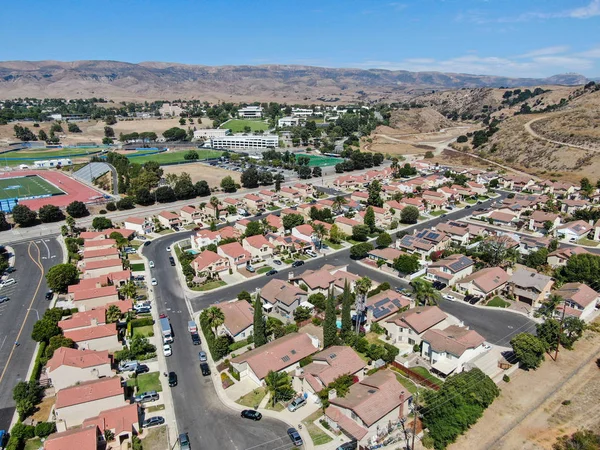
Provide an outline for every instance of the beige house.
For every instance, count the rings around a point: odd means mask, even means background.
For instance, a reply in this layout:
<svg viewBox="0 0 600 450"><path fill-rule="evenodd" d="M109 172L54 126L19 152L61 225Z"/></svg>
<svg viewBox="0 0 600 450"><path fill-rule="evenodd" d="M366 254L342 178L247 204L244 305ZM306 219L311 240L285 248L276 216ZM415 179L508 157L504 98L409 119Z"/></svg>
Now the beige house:
<svg viewBox="0 0 600 450"><path fill-rule="evenodd" d="M332 288L336 280L336 278L327 270L323 268L316 270L307 270L300 275L291 279L294 284L299 287L303 285L307 287L306 293L309 295L320 293L327 295Z"/></svg>
<svg viewBox="0 0 600 450"><path fill-rule="evenodd" d="M516 300L527 303L533 307L537 306L549 296L554 282L552 278L546 275L541 274L532 269L521 266L514 272L508 281L507 288L508 294L513 296Z"/></svg>
<svg viewBox="0 0 600 450"><path fill-rule="evenodd" d="M112 432L116 441L122 447L126 442L130 442L133 436L139 434L140 430L140 422L141 408L139 404L134 403L102 411L98 416L89 418L84 421L82 428L93 427L97 427L103 435L108 430Z"/></svg>
<svg viewBox="0 0 600 450"><path fill-rule="evenodd" d="M241 378L247 377L261 387L264 379L270 371L278 372L282 371L287 372L292 372L299 368L299 362L304 358L318 351L319 346L319 342L317 338L306 333L291 333L232 359L231 362L232 369L238 372Z"/></svg>
<svg viewBox="0 0 600 450"><path fill-rule="evenodd" d="M296 308L308 299L308 293L294 285L278 279L272 279L261 289L260 294L263 305L263 309L269 312L273 312L287 318L291 319Z"/></svg>
<svg viewBox="0 0 600 450"><path fill-rule="evenodd" d="M217 331L219 335L228 335L236 342L246 339L253 334L254 310L252 306L245 300L236 301L216 304L215 306L223 311L225 320L223 324L219 326Z"/></svg>
<svg viewBox="0 0 600 450"><path fill-rule="evenodd" d="M335 218L335 224L338 226L339 230L346 234L346 235L351 236L353 227L357 225L363 224L357 220L351 219L342 216ZM358 217L362 220L360 216Z"/></svg>
<svg viewBox="0 0 600 450"><path fill-rule="evenodd" d="M46 373L51 381L56 392L79 383L112 376L111 363L111 359L107 351L80 350L62 347L55 351L52 357L46 365Z"/></svg>
<svg viewBox="0 0 600 450"><path fill-rule="evenodd" d="M125 402L123 389L120 377L113 377L83 382L75 386L62 389L57 393L54 409L54 414L58 430L64 430L78 426L82 424L86 418L95 416L106 410L123 406Z"/></svg>
<svg viewBox="0 0 600 450"><path fill-rule="evenodd" d="M509 276L504 270L499 267L484 268L458 281L455 285L460 293L473 295L485 298L498 293L505 288L507 281L508 283Z"/></svg>
<svg viewBox="0 0 600 450"><path fill-rule="evenodd" d="M227 258L221 256L214 252L209 250L206 250L201 253L192 261L191 265L198 276L214 276L228 271L230 266Z"/></svg>
<svg viewBox="0 0 600 450"><path fill-rule="evenodd" d="M91 289L78 290L72 294L72 299L76 307L81 311L89 310L93 308L103 307L109 303L113 303L119 300L117 288L113 285L110 285Z"/></svg>
<svg viewBox="0 0 600 450"><path fill-rule="evenodd" d="M340 430L351 439L356 439L359 443L365 443L371 439L387 435L388 426L390 422L396 424L409 413L408 408L411 395L398 381L394 372L386 369L377 372L352 385L346 395L342 398L336 396L335 391L329 400L330 404L325 411L325 421L335 430Z"/></svg>
<svg viewBox="0 0 600 450"><path fill-rule="evenodd" d="M180 211L180 217L183 223L183 224L187 224L196 223L200 220L201 212L192 205L187 205L182 207Z"/></svg>
<svg viewBox="0 0 600 450"><path fill-rule="evenodd" d="M565 308L565 315L570 316L577 317L585 321L590 321L600 302L600 294L583 283L566 283L552 294L562 297L564 301L564 305L559 306L560 309Z"/></svg>
<svg viewBox="0 0 600 450"><path fill-rule="evenodd" d="M103 260L106 259L116 259L120 258L118 249L114 247L109 248L84 250L83 257L86 262Z"/></svg>
<svg viewBox="0 0 600 450"><path fill-rule="evenodd" d="M232 242L227 244L219 246L217 249L217 254L222 257L227 259L229 262L229 267L236 271L245 267L247 263L251 262L251 254L243 248L239 242Z"/></svg>
<svg viewBox="0 0 600 450"><path fill-rule="evenodd" d="M106 350L110 351L114 351L122 349L122 345L119 341L115 323L109 324L99 325L72 330L65 331L64 336L71 339L75 342L76 348L81 349L100 351Z"/></svg>
<svg viewBox="0 0 600 450"><path fill-rule="evenodd" d="M84 251L89 250L98 250L106 248L115 247L117 242L113 239L106 239L103 237L96 239L84 239ZM101 236L104 236L103 232Z"/></svg>
<svg viewBox="0 0 600 450"><path fill-rule="evenodd" d="M102 275L107 275L113 272L123 271L122 261L119 259L103 259L103 260L87 262L84 259L82 266L84 275L82 276L85 278L94 278L98 277Z"/></svg>
<svg viewBox="0 0 600 450"><path fill-rule="evenodd" d="M263 208L265 206L263 198L260 197L254 194L246 194L244 197L244 201L247 208L253 211L256 211Z"/></svg>
<svg viewBox="0 0 600 450"><path fill-rule="evenodd" d="M242 244L243 249L250 253L251 257L253 261L266 259L272 257L274 252L275 246L266 239L264 235L260 234L262 235L257 235L248 237L243 239Z"/></svg>
<svg viewBox="0 0 600 450"><path fill-rule="evenodd" d="M420 345L423 333L428 330L434 328L444 328L448 325L447 320L449 316L436 306L419 306L399 313L380 323L385 329L390 339L390 343L397 344Z"/></svg>
<svg viewBox="0 0 600 450"><path fill-rule="evenodd" d="M180 226L182 223L180 216L172 212L168 211L161 211L157 216L158 221L163 227L168 228L172 228L176 226Z"/></svg>
<svg viewBox="0 0 600 450"><path fill-rule="evenodd" d="M548 265L555 269L559 267L565 266L570 258L575 255L584 254L590 253L585 249L581 247L576 246L574 247L563 247L556 250L548 254L547 261Z"/></svg>
<svg viewBox="0 0 600 450"><path fill-rule="evenodd" d="M473 260L464 255L458 254L453 254L446 258L434 262L428 266L426 277L434 282L438 281L450 286L454 285L459 280L464 278L472 273L475 264Z"/></svg>

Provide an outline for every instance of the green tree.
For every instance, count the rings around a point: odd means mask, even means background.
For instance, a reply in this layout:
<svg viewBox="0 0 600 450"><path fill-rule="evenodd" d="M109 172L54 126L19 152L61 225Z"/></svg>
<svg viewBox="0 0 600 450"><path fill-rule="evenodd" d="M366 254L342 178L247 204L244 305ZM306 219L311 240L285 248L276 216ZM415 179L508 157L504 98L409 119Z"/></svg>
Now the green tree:
<svg viewBox="0 0 600 450"><path fill-rule="evenodd" d="M293 315L296 322L301 322L306 320L310 318L311 316L311 311L308 307L298 306L294 311Z"/></svg>
<svg viewBox="0 0 600 450"><path fill-rule="evenodd" d="M352 302L352 298L350 290L350 287L346 279L342 296L341 326L340 334L341 333L341 338L345 339L347 335L351 333L352 327L351 314Z"/></svg>
<svg viewBox="0 0 600 450"><path fill-rule="evenodd" d="M370 232L370 228L368 225L364 225L360 224L362 225L356 225L352 227L352 239L359 241L364 242L368 240L368 236Z"/></svg>
<svg viewBox="0 0 600 450"><path fill-rule="evenodd" d="M373 206L381 207L383 205L383 201L380 196L381 188L381 183L377 180L373 180L370 184L368 188L368 193L369 195L367 200L367 204Z"/></svg>
<svg viewBox="0 0 600 450"><path fill-rule="evenodd" d="M538 250L532 252L525 256L524 261L525 265L532 268L537 269L545 265L546 265L548 255L549 251L545 248L541 248Z"/></svg>
<svg viewBox="0 0 600 450"><path fill-rule="evenodd" d="M393 267L399 272L406 275L412 274L416 272L420 269L420 264L418 258L414 255L401 255L393 260Z"/></svg>
<svg viewBox="0 0 600 450"><path fill-rule="evenodd" d="M184 155L184 160L192 161L200 159L197 151L195 150L188 150Z"/></svg>
<svg viewBox="0 0 600 450"><path fill-rule="evenodd" d="M557 439L557 441L552 448L554 450L596 450L600 448L600 434L596 434L590 430L578 430L570 436L565 435Z"/></svg>
<svg viewBox="0 0 600 450"><path fill-rule="evenodd" d="M208 321L209 326L213 328L215 337L218 336L217 330L219 326L223 324L225 319L223 311L219 308L215 306L210 306L206 311L206 317Z"/></svg>
<svg viewBox="0 0 600 450"><path fill-rule="evenodd" d="M37 214L25 205L18 204L14 206L12 211L13 221L18 225L22 227L26 227L31 226L36 224L37 218Z"/></svg>
<svg viewBox="0 0 600 450"><path fill-rule="evenodd" d="M414 206L407 206L401 210L401 223L406 224L413 224L417 223L420 214L418 208Z"/></svg>
<svg viewBox="0 0 600 450"><path fill-rule="evenodd" d="M275 187L275 191L278 192L281 190L281 184L284 180L284 178L283 174L279 173L276 173L274 177Z"/></svg>
<svg viewBox="0 0 600 450"><path fill-rule="evenodd" d="M153 204L155 202L155 198L153 194L151 193L149 189L145 188L141 188L136 191L135 196L135 202L140 205L144 206L148 206Z"/></svg>
<svg viewBox="0 0 600 450"><path fill-rule="evenodd" d="M314 293L316 294L311 294L308 298L308 302L312 304L316 309L320 311L325 311L327 299L324 294L320 293Z"/></svg>
<svg viewBox="0 0 600 450"><path fill-rule="evenodd" d="M337 244L344 240L346 236L339 228L334 222L329 232L329 240L333 243Z"/></svg>
<svg viewBox="0 0 600 450"><path fill-rule="evenodd" d="M53 205L43 205L38 211L38 215L41 222L46 223L56 222L64 219L64 215L62 211L57 206Z"/></svg>
<svg viewBox="0 0 600 450"><path fill-rule="evenodd" d="M155 198L158 203L168 203L172 202L176 200L176 196L174 190L169 186L161 186L155 190Z"/></svg>
<svg viewBox="0 0 600 450"><path fill-rule="evenodd" d="M54 336L59 335L61 331L56 322L53 321L47 318L43 318L35 322L32 332L31 336L34 341L39 342L47 342Z"/></svg>
<svg viewBox="0 0 600 450"><path fill-rule="evenodd" d="M130 299L134 298L137 293L137 288L135 284L132 280L129 280L126 284L119 289L120 294L124 296L125 298ZM115 307L117 306L115 305L111 305Z"/></svg>
<svg viewBox="0 0 600 450"><path fill-rule="evenodd" d="M245 291L241 291L237 296L237 299L240 300L244 300L250 303L251 303L251 294L248 292L244 290Z"/></svg>
<svg viewBox="0 0 600 450"><path fill-rule="evenodd" d="M54 353L57 349L62 347L69 348L75 348L75 342L71 339L66 337L61 334L53 336L49 338L48 345L45 350L45 354L44 355L46 360L51 359Z"/></svg>
<svg viewBox="0 0 600 450"><path fill-rule="evenodd" d="M95 217L92 222L92 227L97 230L101 231L106 229L113 228L113 224L111 220L105 217Z"/></svg>
<svg viewBox="0 0 600 450"><path fill-rule="evenodd" d="M106 313L106 319L107 323L114 323L120 320L120 319L122 315L120 308L116 305L110 305L107 310Z"/></svg>
<svg viewBox="0 0 600 450"><path fill-rule="evenodd" d="M519 362L521 367L525 370L537 369L544 360L544 354L547 350L547 346L545 342L537 337L529 333L520 333L512 338L510 342L516 358Z"/></svg>
<svg viewBox="0 0 600 450"><path fill-rule="evenodd" d="M333 211L339 214L340 213L342 212L343 208L348 202L345 196L341 195L337 195L333 200L332 207Z"/></svg>
<svg viewBox="0 0 600 450"><path fill-rule="evenodd" d="M422 305L435 305L440 301L441 295L439 291L434 288L431 284L422 280L416 279L411 282L411 286L413 287L415 299Z"/></svg>
<svg viewBox="0 0 600 450"><path fill-rule="evenodd" d="M254 336L254 341L255 349L267 343L267 339L266 326L265 321L263 316L262 303L259 294L255 300L254 307L254 318L253 322Z"/></svg>
<svg viewBox="0 0 600 450"><path fill-rule="evenodd" d="M58 264L49 269L48 273L46 274L47 286L56 292L61 293L67 292L68 285L75 284L78 279L79 273L76 267L70 264Z"/></svg>
<svg viewBox="0 0 600 450"><path fill-rule="evenodd" d="M128 196L126 196L117 201L116 204L117 209L121 211L124 210L129 210L135 208L135 202L134 197Z"/></svg>
<svg viewBox="0 0 600 450"><path fill-rule="evenodd" d="M194 188L195 186L196 195L202 197L209 196L211 192L208 183L204 180L199 180L201 181L196 182Z"/></svg>
<svg viewBox="0 0 600 450"><path fill-rule="evenodd" d="M44 388L35 381L23 382L25 381L19 381L13 389L13 399L16 403L16 407L20 420L23 420L35 411L35 407L40 401ZM14 426L12 433L15 433Z"/></svg>
<svg viewBox="0 0 600 450"><path fill-rule="evenodd" d="M311 225L313 229L315 235L318 241L318 245L320 249L321 248L323 239L326 235L327 233L327 229L326 229L324 224L320 223L312 223Z"/></svg>
<svg viewBox="0 0 600 450"><path fill-rule="evenodd" d="M371 233L375 232L376 228L375 218L375 214L373 208L374 207L369 206L366 211L365 213L364 220L364 224L368 226L370 230Z"/></svg>
<svg viewBox="0 0 600 450"><path fill-rule="evenodd" d="M0 231L2 231L6 230L10 228L10 225L6 219L6 215L5 213L0 211Z"/></svg>
<svg viewBox="0 0 600 450"><path fill-rule="evenodd" d="M236 192L237 188L235 182L231 176L225 176L221 181L220 185L223 191L229 193Z"/></svg>
<svg viewBox="0 0 600 450"><path fill-rule="evenodd" d="M548 319L543 322L536 324L536 334L539 339L543 341L548 351L553 351L557 349L558 342L558 338L560 334L560 324L558 320L552 319Z"/></svg>
<svg viewBox="0 0 600 450"><path fill-rule="evenodd" d="M297 226L304 224L304 217L300 214L288 214L283 217L282 221L283 223L284 229L289 230Z"/></svg>
<svg viewBox="0 0 600 450"><path fill-rule="evenodd" d="M40 141L44 141L48 140L48 136L46 132L43 129L38 132L38 138Z"/></svg>
<svg viewBox="0 0 600 450"><path fill-rule="evenodd" d="M81 129L79 128L77 124L69 122L68 125L68 131L72 133L81 133Z"/></svg>
<svg viewBox="0 0 600 450"><path fill-rule="evenodd" d="M107 138L113 138L115 137L115 133L113 128L109 126L105 126L104 129L104 136Z"/></svg>
<svg viewBox="0 0 600 450"><path fill-rule="evenodd" d="M84 203L80 201L73 201L67 206L66 211L68 214L74 218L80 218L89 215L89 211Z"/></svg>
<svg viewBox="0 0 600 450"><path fill-rule="evenodd" d="M253 167L250 167L243 172L241 176L241 183L243 187L248 188L257 188L259 185L259 175L257 169Z"/></svg>
<svg viewBox="0 0 600 450"><path fill-rule="evenodd" d="M323 342L324 348L329 347L338 343L337 333L336 316L336 312L334 299L333 295L329 295L326 305L325 314L325 318L323 324Z"/></svg>
<svg viewBox="0 0 600 450"><path fill-rule="evenodd" d="M385 248L390 247L388 246L392 244L392 239L390 235L388 233L384 232L377 237L376 242L377 246L381 248Z"/></svg>
<svg viewBox="0 0 600 450"><path fill-rule="evenodd" d="M264 380L268 391L270 395L270 399L269 401L272 407L279 401L286 401L292 399L295 393L292 387L292 382L289 376L286 372L279 372L269 371Z"/></svg>
<svg viewBox="0 0 600 450"><path fill-rule="evenodd" d="M568 349L572 349L575 342L580 339L586 329L586 325L583 321L576 317L566 317L563 321L563 334L561 338L561 343L564 347Z"/></svg>
<svg viewBox="0 0 600 450"><path fill-rule="evenodd" d="M582 282L593 286L600 277L600 256L588 253L572 255L568 260L566 265L558 272L558 277L565 282Z"/></svg>
<svg viewBox="0 0 600 450"><path fill-rule="evenodd" d="M168 141L183 141L187 140L187 131L178 127L173 127L169 129L162 133L164 138Z"/></svg>
<svg viewBox="0 0 600 450"><path fill-rule="evenodd" d="M297 169L298 177L301 179L307 179L311 178L311 173L312 175L311 169L307 166L299 166Z"/></svg>
<svg viewBox="0 0 600 450"><path fill-rule="evenodd" d="M189 199L196 197L196 190L194 185L191 180L191 178L188 174L184 172L179 176L174 188L175 195L178 200Z"/></svg>
<svg viewBox="0 0 600 450"><path fill-rule="evenodd" d="M355 258L356 259L361 259L367 256L369 252L373 250L374 248L372 244L368 242L364 242L362 243L356 244L351 247L350 252L351 257Z"/></svg>
<svg viewBox="0 0 600 450"><path fill-rule="evenodd" d="M248 223L245 233L245 237L255 236L256 235L260 235L263 233L263 229L260 222L256 221L251 221L253 222Z"/></svg>

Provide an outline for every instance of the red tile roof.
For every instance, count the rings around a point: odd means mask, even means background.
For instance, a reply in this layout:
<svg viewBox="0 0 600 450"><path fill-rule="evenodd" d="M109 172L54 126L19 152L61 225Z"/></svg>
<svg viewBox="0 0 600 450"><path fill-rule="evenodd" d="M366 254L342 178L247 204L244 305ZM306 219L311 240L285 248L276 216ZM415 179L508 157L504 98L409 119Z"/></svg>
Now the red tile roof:
<svg viewBox="0 0 600 450"><path fill-rule="evenodd" d="M235 336L252 325L253 325L254 311L251 305L245 300L230 302L214 305L223 311L225 318L224 324L233 336Z"/></svg>
<svg viewBox="0 0 600 450"><path fill-rule="evenodd" d="M89 261L84 261L85 267L84 265L85 271L102 268L111 267L118 267L122 269L122 263L121 259L105 259L107 260Z"/></svg>
<svg viewBox="0 0 600 450"><path fill-rule="evenodd" d="M176 214L169 211L162 211L159 215L168 220L172 220L179 219L181 218Z"/></svg>
<svg viewBox="0 0 600 450"><path fill-rule="evenodd" d="M51 434L44 443L44 450L71 450L75 449L80 450L98 450L98 442L99 432L97 427L89 427L87 428L77 428L58 433Z"/></svg>
<svg viewBox="0 0 600 450"><path fill-rule="evenodd" d="M125 222L123 223L130 223L138 225L142 225L145 223L145 219L136 217L129 217L123 221Z"/></svg>
<svg viewBox="0 0 600 450"><path fill-rule="evenodd" d="M84 250L83 257L85 258L89 258L104 257L113 256L113 255L118 257L119 253L117 248L113 247L108 248L96 249Z"/></svg>
<svg viewBox="0 0 600 450"><path fill-rule="evenodd" d="M117 289L114 285L104 286L104 287L88 289L83 290L79 290L74 293L74 301L83 301L108 296L117 295L118 293Z"/></svg>
<svg viewBox="0 0 600 450"><path fill-rule="evenodd" d="M310 374L321 381L321 385L313 386L316 393L342 375L349 374L353 374L364 368L366 364L360 357L351 347L343 346L332 346L312 356L313 362L304 367L304 374Z"/></svg>
<svg viewBox="0 0 600 450"><path fill-rule="evenodd" d="M76 343L80 342L93 340L117 335L116 324L112 323L113 324L108 324L95 326L87 328L83 328L74 330L68 330L64 332L64 336L71 339Z"/></svg>
<svg viewBox="0 0 600 450"><path fill-rule="evenodd" d="M131 433L135 425L140 423L139 412L139 404L135 403L103 411L98 416L86 419L82 425L83 429L89 426L97 426L102 433L106 430L114 430L115 435L118 435L124 432Z"/></svg>
<svg viewBox="0 0 600 450"><path fill-rule="evenodd" d="M62 366L75 367L81 369L112 363L108 351L81 350L63 347L59 347L54 353L52 357L48 362L46 366L49 371L53 371Z"/></svg>
<svg viewBox="0 0 600 450"><path fill-rule="evenodd" d="M264 235L260 234L262 235L257 235L248 237L244 239L249 245L255 248L259 249L266 245L270 248L274 248L273 244L272 244L266 239Z"/></svg>
<svg viewBox="0 0 600 450"><path fill-rule="evenodd" d="M92 321L96 321L97 324L105 324L105 316L106 316L104 307L98 309L93 309L89 311L79 312L73 314L72 317L58 322L58 326L64 331L73 329L78 328L87 327L91 326Z"/></svg>
<svg viewBox="0 0 600 450"><path fill-rule="evenodd" d="M110 245L115 246L117 242L113 239L102 239L100 240L85 240L84 243L84 249L89 249L95 247L104 246L108 246Z"/></svg>
<svg viewBox="0 0 600 450"><path fill-rule="evenodd" d="M104 378L83 382L75 386L69 387L61 390L57 393L55 407L58 409L75 405L87 403L102 399L120 395L124 395L120 377L112 377L110 378Z"/></svg>
<svg viewBox="0 0 600 450"><path fill-rule="evenodd" d="M193 264L197 266L197 271L201 271L211 265L221 260L223 258L215 252L208 250L206 250L201 253L193 260Z"/></svg>

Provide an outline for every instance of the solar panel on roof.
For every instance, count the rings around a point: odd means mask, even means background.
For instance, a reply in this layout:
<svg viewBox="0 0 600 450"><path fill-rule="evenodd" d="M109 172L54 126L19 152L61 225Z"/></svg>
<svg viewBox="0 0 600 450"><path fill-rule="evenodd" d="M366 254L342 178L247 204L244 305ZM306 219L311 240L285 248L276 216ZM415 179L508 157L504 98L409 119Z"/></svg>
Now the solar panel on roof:
<svg viewBox="0 0 600 450"><path fill-rule="evenodd" d="M281 358L283 362L287 362L290 361L290 357L287 355L286 355Z"/></svg>

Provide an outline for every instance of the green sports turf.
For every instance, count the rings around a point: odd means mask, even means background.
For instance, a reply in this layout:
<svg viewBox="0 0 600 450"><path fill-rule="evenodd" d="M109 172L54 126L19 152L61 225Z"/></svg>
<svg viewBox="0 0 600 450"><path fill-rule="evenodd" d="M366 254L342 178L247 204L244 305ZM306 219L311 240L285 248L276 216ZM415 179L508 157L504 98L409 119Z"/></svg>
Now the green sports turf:
<svg viewBox="0 0 600 450"><path fill-rule="evenodd" d="M134 163L143 164L148 161L156 161L160 164L165 164L181 162L185 161L184 156L190 149L184 150L170 151L146 156L134 157L129 157L130 161ZM217 158L222 155L223 151L207 150L196 150L199 156L199 160L203 160L211 158Z"/></svg>
<svg viewBox="0 0 600 450"><path fill-rule="evenodd" d="M325 156L306 154L299 154L295 156L307 156L310 158L309 167L316 167L314 166L322 167L333 166L344 161L344 158L338 158Z"/></svg>
<svg viewBox="0 0 600 450"><path fill-rule="evenodd" d="M252 132L261 130L265 131L270 127L267 123L259 120L233 119L226 123L221 125L221 128L230 129L232 133L244 132L244 127L249 126Z"/></svg>
<svg viewBox="0 0 600 450"><path fill-rule="evenodd" d="M3 200L13 198L20 198L50 194L54 195L65 193L38 176L32 176L30 177L24 177L5 179L0 179L0 200Z"/></svg>

